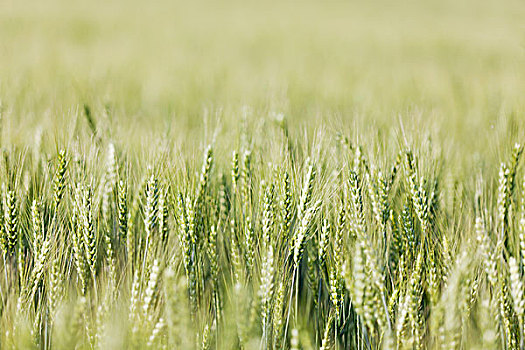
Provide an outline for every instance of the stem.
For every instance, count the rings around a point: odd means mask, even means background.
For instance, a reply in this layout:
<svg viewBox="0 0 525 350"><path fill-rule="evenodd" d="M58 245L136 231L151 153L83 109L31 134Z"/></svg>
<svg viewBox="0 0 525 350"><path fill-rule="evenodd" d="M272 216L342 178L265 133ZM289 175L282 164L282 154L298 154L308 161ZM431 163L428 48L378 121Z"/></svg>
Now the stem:
<svg viewBox="0 0 525 350"><path fill-rule="evenodd" d="M285 348L285 343L287 335L287 333L289 325L289 321L290 317L291 309L292 302L293 292L295 281L296 270L295 268L293 273L292 280L292 287L290 291L290 297L288 307L287 317L286 322L285 331L282 344L282 348Z"/></svg>
<svg viewBox="0 0 525 350"><path fill-rule="evenodd" d="M297 321L298 315L297 317L298 311L298 274L299 273L295 273L296 282L295 295L295 323L297 323ZM298 270L299 266L297 264L296 271L298 272Z"/></svg>

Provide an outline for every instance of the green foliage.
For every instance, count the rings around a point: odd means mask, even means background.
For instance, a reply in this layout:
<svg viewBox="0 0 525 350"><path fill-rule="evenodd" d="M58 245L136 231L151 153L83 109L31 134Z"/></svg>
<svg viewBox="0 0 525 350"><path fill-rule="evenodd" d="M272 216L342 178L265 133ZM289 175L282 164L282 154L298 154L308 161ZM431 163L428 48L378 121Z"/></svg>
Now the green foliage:
<svg viewBox="0 0 525 350"><path fill-rule="evenodd" d="M165 1L125 3L46 0L36 5L13 0L0 4L0 151L0 349L521 349L525 347L525 174L522 163L525 137L522 20L525 8L515 1L409 1L393 5L382 0L367 2L251 2L227 0L220 3Z"/></svg>

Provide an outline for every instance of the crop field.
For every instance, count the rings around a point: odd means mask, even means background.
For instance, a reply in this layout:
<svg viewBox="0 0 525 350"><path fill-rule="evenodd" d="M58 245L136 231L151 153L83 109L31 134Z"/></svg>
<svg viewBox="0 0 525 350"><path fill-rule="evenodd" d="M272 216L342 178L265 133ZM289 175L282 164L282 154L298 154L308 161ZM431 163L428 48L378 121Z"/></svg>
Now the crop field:
<svg viewBox="0 0 525 350"><path fill-rule="evenodd" d="M0 349L525 349L525 74L525 4L522 0L280 1L227 0L209 1L1 0L0 15Z"/></svg>

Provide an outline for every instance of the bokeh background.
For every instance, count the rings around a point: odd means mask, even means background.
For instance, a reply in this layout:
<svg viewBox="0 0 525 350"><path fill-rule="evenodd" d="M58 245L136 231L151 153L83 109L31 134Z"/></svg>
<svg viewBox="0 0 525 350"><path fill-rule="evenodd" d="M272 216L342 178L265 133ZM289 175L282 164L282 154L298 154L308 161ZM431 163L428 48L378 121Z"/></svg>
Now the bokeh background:
<svg viewBox="0 0 525 350"><path fill-rule="evenodd" d="M251 113L262 118L282 112L290 124L308 128L322 119L331 128L418 129L424 125L461 147L481 146L489 140L510 139L521 133L520 120L525 118L525 4L522 0L338 1L104 1L52 0L38 1L2 0L0 4L0 96L2 104L4 138L22 137L37 128L52 129L65 127L82 112L82 106L87 103L99 119L105 118L119 138L144 131L183 136L202 133L204 123L220 124L225 130L238 124L247 105Z"/></svg>

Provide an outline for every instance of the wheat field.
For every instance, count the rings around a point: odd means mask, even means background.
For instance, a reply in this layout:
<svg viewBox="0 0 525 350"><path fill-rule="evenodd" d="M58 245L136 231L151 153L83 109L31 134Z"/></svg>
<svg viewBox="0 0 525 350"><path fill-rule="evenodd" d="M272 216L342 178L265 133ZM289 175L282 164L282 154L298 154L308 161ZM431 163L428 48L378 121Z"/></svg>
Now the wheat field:
<svg viewBox="0 0 525 350"><path fill-rule="evenodd" d="M525 6L521 0L360 2L328 1L125 1L3 0L0 11L0 349L525 349L525 160Z"/></svg>

